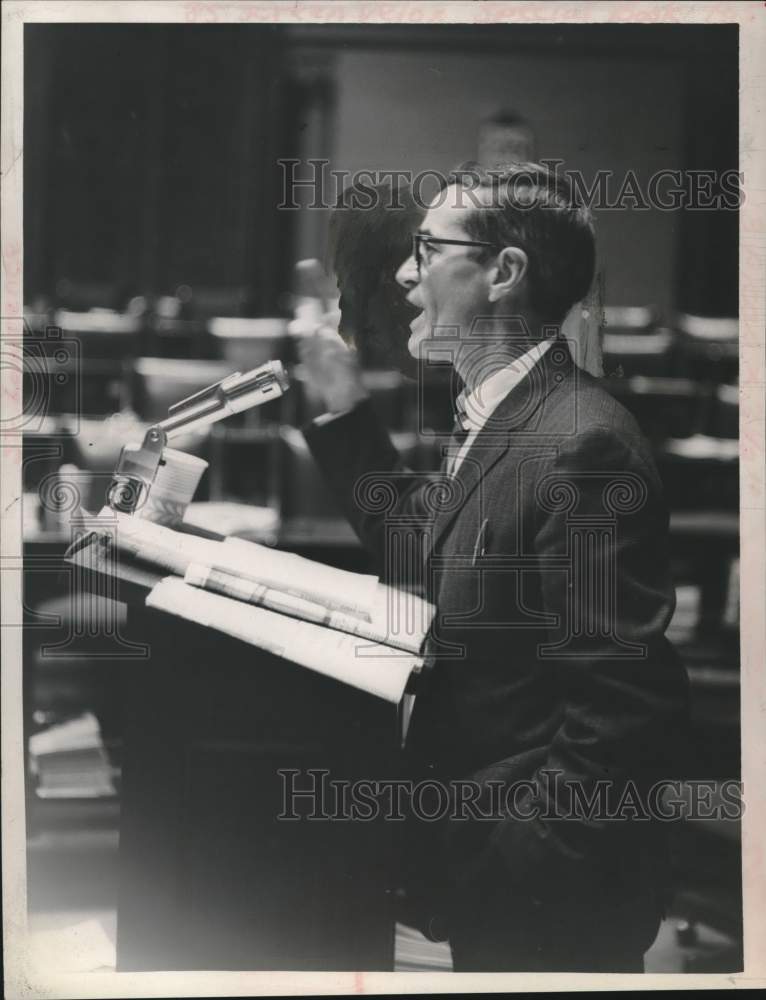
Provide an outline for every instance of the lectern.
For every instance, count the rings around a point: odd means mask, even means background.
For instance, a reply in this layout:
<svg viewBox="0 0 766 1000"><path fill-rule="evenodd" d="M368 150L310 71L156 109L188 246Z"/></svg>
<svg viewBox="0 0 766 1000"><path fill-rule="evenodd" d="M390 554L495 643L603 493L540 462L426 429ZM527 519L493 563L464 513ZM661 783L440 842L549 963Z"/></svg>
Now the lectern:
<svg viewBox="0 0 766 1000"><path fill-rule="evenodd" d="M161 578L158 571L108 556L96 540L69 557L79 567L85 586L102 591L105 582L128 607L126 642L131 643L132 657L114 660L122 686L124 728L117 947L117 970L391 970L393 966L394 913L394 860L400 823L380 817L365 821L344 818L339 783L395 778L398 735L396 706L207 628L144 606L147 592ZM292 811L302 818L290 820L289 790L313 793L292 799ZM134 656L143 644L145 658Z"/></svg>

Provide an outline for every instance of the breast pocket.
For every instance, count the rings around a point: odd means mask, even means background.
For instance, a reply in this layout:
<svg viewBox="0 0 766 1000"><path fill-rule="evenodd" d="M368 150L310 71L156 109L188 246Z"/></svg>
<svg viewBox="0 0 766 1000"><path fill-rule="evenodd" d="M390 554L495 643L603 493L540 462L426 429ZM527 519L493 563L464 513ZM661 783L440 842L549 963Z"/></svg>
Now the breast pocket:
<svg viewBox="0 0 766 1000"><path fill-rule="evenodd" d="M508 503L501 512L502 502L499 498L493 506L485 509L483 516L461 523L439 561L439 595L437 603L444 628L489 633L508 632L508 639L518 639L520 630L555 628L556 619L542 609L539 570L533 553L520 543L515 509Z"/></svg>

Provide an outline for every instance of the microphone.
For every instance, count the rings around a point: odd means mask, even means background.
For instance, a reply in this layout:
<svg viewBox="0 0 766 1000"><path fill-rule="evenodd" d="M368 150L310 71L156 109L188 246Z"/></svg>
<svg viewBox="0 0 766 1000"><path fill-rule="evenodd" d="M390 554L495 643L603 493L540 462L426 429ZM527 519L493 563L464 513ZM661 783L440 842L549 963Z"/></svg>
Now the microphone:
<svg viewBox="0 0 766 1000"><path fill-rule="evenodd" d="M155 478L167 442L173 438L226 418L282 396L289 387L289 380L281 361L271 361L249 372L243 373L237 372L186 398L170 407L166 418L148 429L141 446L129 445L123 447L108 493L108 503L111 508L123 513L133 513L143 501Z"/></svg>
<svg viewBox="0 0 766 1000"><path fill-rule="evenodd" d="M281 362L273 361L244 374L237 372L169 407L168 417L156 426L163 430L168 440L179 435L244 411L281 396L289 388L289 382Z"/></svg>

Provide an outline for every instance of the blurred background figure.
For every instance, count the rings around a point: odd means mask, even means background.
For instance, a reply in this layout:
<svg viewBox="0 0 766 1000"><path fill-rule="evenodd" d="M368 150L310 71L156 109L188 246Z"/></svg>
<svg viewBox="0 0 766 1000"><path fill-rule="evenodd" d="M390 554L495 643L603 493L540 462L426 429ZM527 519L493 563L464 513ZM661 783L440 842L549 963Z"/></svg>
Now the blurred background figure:
<svg viewBox="0 0 766 1000"><path fill-rule="evenodd" d="M411 238L425 214L423 208L414 201L410 187L403 184L396 188L390 183L368 187L354 185L344 190L330 220L328 257L331 271L335 273L340 294L339 308L341 313L339 331L345 340L357 349L361 365L366 368L392 368L416 377L417 369L406 349L410 322L418 310L406 302L404 292L395 279L396 272L411 252Z"/></svg>
<svg viewBox="0 0 766 1000"><path fill-rule="evenodd" d="M534 135L531 125L520 115L513 111L508 110L490 116L480 123L479 129L477 161L484 167L492 169L503 163L520 162L533 162L537 160Z"/></svg>

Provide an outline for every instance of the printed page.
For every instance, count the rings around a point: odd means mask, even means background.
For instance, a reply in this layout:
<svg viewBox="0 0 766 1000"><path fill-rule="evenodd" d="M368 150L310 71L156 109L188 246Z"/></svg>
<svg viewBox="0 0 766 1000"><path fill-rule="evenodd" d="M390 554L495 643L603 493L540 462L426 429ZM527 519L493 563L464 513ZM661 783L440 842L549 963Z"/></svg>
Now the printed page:
<svg viewBox="0 0 766 1000"><path fill-rule="evenodd" d="M226 558L222 565L228 568L239 568L251 577L285 592L307 600L314 600L324 604L331 609L348 612L369 618L375 601L378 582L377 576L356 573L331 567L295 554L289 553L240 538L227 538L223 543ZM232 555L230 550L236 551L236 557Z"/></svg>
<svg viewBox="0 0 766 1000"><path fill-rule="evenodd" d="M393 703L401 701L410 674L422 666L420 657L397 653L385 646L362 642L357 638L342 632L291 618L269 610L244 604L240 601L194 587L175 577L167 577L155 586L147 597L146 605L217 630Z"/></svg>
<svg viewBox="0 0 766 1000"><path fill-rule="evenodd" d="M403 593L385 585L378 585L372 617L369 622L350 614L331 610L316 602L261 584L219 567L192 563L185 573L185 583L254 605L351 634L415 654L419 653L434 612L433 607L415 595Z"/></svg>
<svg viewBox="0 0 766 1000"><path fill-rule="evenodd" d="M137 558L183 577L191 563L218 567L304 600L312 601L330 610L358 616L369 621L375 603L378 583L376 576L353 573L324 565L305 558L242 539L231 539L221 542L179 532L158 524L105 509L100 516L118 548Z"/></svg>

